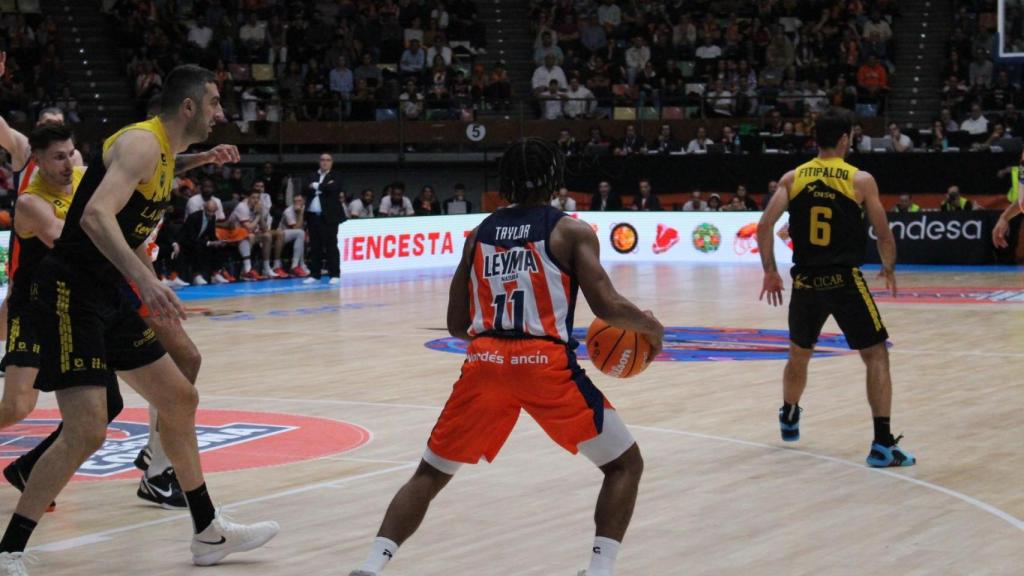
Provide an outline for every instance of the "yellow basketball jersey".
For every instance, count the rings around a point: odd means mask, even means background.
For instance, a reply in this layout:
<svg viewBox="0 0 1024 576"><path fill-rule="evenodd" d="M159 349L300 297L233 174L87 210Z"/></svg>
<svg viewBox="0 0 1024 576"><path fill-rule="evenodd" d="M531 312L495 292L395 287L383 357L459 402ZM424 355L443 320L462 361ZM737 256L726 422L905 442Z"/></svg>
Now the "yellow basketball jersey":
<svg viewBox="0 0 1024 576"><path fill-rule="evenodd" d="M794 250L793 263L800 267L858 267L864 262L867 237L863 210L856 197L854 179L858 169L839 158L816 158L797 167L793 185L789 192L790 235Z"/></svg>
<svg viewBox="0 0 1024 576"><path fill-rule="evenodd" d="M172 190L175 168L175 156L171 149L165 129L158 115L151 119L124 127L105 140L103 147L104 156L117 139L127 131L138 130L149 132L155 135L161 148L161 157L152 177L137 187L137 192L148 200L160 203L170 200Z"/></svg>
<svg viewBox="0 0 1024 576"><path fill-rule="evenodd" d="M61 187L55 186L44 179L37 170L24 192L41 198L52 206L55 214L59 219L64 220L71 205L74 195L85 172L86 167L74 167L71 185L71 194L65 194ZM30 233L25 235L19 234L22 238L32 238L36 234Z"/></svg>

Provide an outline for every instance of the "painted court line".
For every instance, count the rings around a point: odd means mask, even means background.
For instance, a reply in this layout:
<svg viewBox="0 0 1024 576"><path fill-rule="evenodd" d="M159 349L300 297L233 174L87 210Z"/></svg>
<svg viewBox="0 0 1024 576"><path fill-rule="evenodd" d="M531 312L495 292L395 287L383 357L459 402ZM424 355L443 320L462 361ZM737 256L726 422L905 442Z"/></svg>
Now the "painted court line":
<svg viewBox="0 0 1024 576"><path fill-rule="evenodd" d="M999 518L1020 530L1024 531L1024 521L994 506L960 492L938 485L883 469L874 469L862 464L833 457L799 450L732 438L663 428L644 426L629 426L633 429L705 439L765 449L797 454L881 474L926 488L955 498L969 505ZM289 401L301 403L327 403L343 405L354 404L381 407L396 407L431 410L441 410L435 406L342 401L299 399L219 396L209 395L210 398L249 400L282 401Z"/></svg>
<svg viewBox="0 0 1024 576"><path fill-rule="evenodd" d="M960 492L922 480L896 473L889 470L872 468L865 465L833 457L800 450L732 438L664 428L641 426L630 426L634 429L705 439L770 450L796 454L863 470L870 473L876 473L920 486L952 497L992 515L1006 522L1019 530L1024 531L1024 521L996 507Z"/></svg>
<svg viewBox="0 0 1024 576"><path fill-rule="evenodd" d="M439 411L442 407L424 405L353 401L322 399L300 398L261 397L257 396L239 396L208 394L201 394L201 398L216 400L234 400L255 401L278 402L290 402L310 404L327 404L395 408L401 408L431 410Z"/></svg>
<svg viewBox="0 0 1024 576"><path fill-rule="evenodd" d="M155 520L134 524L63 540L52 542L30 549L34 552L55 552L94 544L108 540L117 535L123 533L182 520L190 518L189 514L174 514ZM222 510L229 510L267 501L295 495L326 488L337 488L358 481L413 468L417 463L405 463L400 465L341 479L302 486L264 496L232 503L221 507Z"/></svg>
<svg viewBox="0 0 1024 576"><path fill-rule="evenodd" d="M1024 521L992 505L952 489L883 469L874 469L861 464L830 456L739 439L658 427L642 426L631 426L632 429L650 432L696 438L795 454L879 474L925 488L951 497L1000 519L1019 530L1024 531ZM350 483L413 468L419 464L417 462L406 462L383 469L337 480L301 486L288 490L237 502L223 506L224 511L326 488L338 488ZM189 518L189 514L177 514L167 517L49 543L31 549L32 551L53 552L90 545L108 540L119 534ZM381 403L302 399L219 396L210 395L209 398L279 401L287 401L301 403L317 403L439 410L437 406L391 404ZM386 462L381 460L361 459L349 457L327 457L327 459L375 462Z"/></svg>

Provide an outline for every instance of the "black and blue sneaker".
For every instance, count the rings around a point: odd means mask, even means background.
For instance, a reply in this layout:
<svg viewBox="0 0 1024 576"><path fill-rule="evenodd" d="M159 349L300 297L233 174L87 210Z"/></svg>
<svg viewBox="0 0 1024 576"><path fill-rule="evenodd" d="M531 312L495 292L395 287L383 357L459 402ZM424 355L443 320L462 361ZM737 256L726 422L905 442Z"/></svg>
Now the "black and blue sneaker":
<svg viewBox="0 0 1024 576"><path fill-rule="evenodd" d="M793 405L788 409L784 406L779 409L779 417L781 436L782 440L786 442L794 442L800 439L799 421L802 410L798 405Z"/></svg>
<svg viewBox="0 0 1024 576"><path fill-rule="evenodd" d="M893 439L891 445L887 446L878 442L873 442L868 456L866 459L867 464L872 467L903 467L912 466L916 463L916 459L913 455L899 447L897 444L902 437L902 435Z"/></svg>

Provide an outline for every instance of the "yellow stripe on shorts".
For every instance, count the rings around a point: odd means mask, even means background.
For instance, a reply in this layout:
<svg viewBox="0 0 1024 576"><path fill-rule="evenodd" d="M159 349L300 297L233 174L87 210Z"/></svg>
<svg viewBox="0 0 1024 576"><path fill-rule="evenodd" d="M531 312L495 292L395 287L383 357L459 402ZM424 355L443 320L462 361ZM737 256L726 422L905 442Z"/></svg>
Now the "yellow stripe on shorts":
<svg viewBox="0 0 1024 576"><path fill-rule="evenodd" d="M882 324L878 310L872 297L865 284L861 271L855 268L853 271L853 277L856 285L867 307L875 328L876 332L882 330Z"/></svg>
<svg viewBox="0 0 1024 576"><path fill-rule="evenodd" d="M64 282L57 281L57 296L56 309L59 321L60 349L60 370L62 374L70 371L70 356L73 351L73 344L70 313L69 315L70 290Z"/></svg>

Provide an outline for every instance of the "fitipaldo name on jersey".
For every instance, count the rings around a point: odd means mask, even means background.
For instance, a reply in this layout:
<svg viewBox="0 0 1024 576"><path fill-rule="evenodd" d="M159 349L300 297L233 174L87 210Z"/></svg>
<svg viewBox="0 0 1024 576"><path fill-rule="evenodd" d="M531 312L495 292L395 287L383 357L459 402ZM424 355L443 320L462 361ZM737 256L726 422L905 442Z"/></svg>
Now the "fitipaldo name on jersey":
<svg viewBox="0 0 1024 576"><path fill-rule="evenodd" d="M814 166L810 167L800 168L798 176L804 178L828 178L844 180L848 180L850 176L849 171L845 169L836 167L827 167Z"/></svg>
<svg viewBox="0 0 1024 576"><path fill-rule="evenodd" d="M454 254L456 250L455 239L459 233L434 231L436 232L397 233L355 236L344 239L343 260L350 261L374 260ZM461 236L468 237L468 230Z"/></svg>

